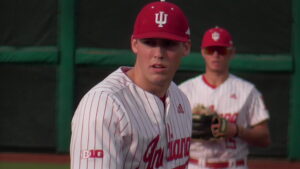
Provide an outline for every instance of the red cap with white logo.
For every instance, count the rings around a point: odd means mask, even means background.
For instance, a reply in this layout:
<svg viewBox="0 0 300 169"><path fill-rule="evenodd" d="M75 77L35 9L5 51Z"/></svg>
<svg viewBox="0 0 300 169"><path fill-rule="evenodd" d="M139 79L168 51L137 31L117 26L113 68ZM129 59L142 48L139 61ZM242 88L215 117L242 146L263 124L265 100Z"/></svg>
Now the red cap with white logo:
<svg viewBox="0 0 300 169"><path fill-rule="evenodd" d="M216 28L212 28L206 31L203 37L201 47L203 48L211 46L215 46L232 47L233 45L232 37L231 35L226 29L218 27L214 27Z"/></svg>
<svg viewBox="0 0 300 169"><path fill-rule="evenodd" d="M136 19L133 33L132 38L140 39L147 38L159 38L185 42L190 39L190 32L188 20L182 10L176 5L172 3L163 1L161 2L154 2L150 3L143 7L143 8L139 13Z"/></svg>

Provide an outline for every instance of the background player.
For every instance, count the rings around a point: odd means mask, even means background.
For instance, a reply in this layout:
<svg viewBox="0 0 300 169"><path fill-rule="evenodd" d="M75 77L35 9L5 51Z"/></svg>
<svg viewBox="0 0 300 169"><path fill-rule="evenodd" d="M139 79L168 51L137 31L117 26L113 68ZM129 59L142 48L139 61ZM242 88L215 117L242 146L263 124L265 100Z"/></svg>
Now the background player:
<svg viewBox="0 0 300 169"><path fill-rule="evenodd" d="M192 109L200 106L204 106L218 113L219 115L228 120L228 127L225 133L225 139L210 141L192 141L191 146L189 169L193 169L200 168L204 169L211 168L233 168L246 169L247 165L246 161L248 153L248 144L256 146L266 146L270 144L270 136L267 122L269 118L268 112L263 102L261 93L256 89L254 85L234 75L229 73L229 63L235 54L235 50L230 32L223 28L215 27L206 31L202 40L201 51L206 64L205 73L183 83L178 87L185 93L189 99Z"/></svg>
<svg viewBox="0 0 300 169"><path fill-rule="evenodd" d="M124 168L137 169L169 169L173 168L182 169L187 167L189 156L189 150L191 131L191 109L187 98L172 81L174 75L180 64L181 58L189 54L191 45L190 40L188 21L181 9L174 4L166 2L154 2L145 6L137 16L131 41L131 47L133 52L136 56L136 61L134 67L121 67L111 74L101 82L91 89L82 99L76 111L72 120L72 134L70 147L71 165L71 169L120 169Z"/></svg>

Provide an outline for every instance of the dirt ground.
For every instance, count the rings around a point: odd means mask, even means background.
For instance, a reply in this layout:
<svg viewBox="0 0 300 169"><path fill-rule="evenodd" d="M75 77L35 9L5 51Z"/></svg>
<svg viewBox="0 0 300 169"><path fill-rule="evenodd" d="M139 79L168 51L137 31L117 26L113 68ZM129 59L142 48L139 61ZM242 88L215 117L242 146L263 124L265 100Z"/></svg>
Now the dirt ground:
<svg viewBox="0 0 300 169"><path fill-rule="evenodd" d="M70 159L69 160L69 155L65 154L38 154L18 153L0 153L0 162L30 162L49 163L64 164L69 163ZM263 158L250 158L248 162L249 169L300 169L300 161L297 161L293 162L286 159L281 159L275 158L277 159L267 158L269 159Z"/></svg>
<svg viewBox="0 0 300 169"><path fill-rule="evenodd" d="M258 158L254 159L249 159L248 163L249 169L300 169L300 161L290 161L286 159L280 159L276 158L272 159L273 158L268 159L264 158Z"/></svg>

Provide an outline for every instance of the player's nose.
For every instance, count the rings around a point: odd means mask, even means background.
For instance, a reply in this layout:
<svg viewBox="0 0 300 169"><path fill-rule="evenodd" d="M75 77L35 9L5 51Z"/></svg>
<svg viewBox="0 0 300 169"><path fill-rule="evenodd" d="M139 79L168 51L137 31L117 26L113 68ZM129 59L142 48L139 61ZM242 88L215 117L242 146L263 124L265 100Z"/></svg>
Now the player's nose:
<svg viewBox="0 0 300 169"><path fill-rule="evenodd" d="M220 57L220 53L216 50L215 49L212 55L214 57Z"/></svg>
<svg viewBox="0 0 300 169"><path fill-rule="evenodd" d="M153 54L155 58L163 59L161 58L163 58L165 53L165 49L164 46L160 45L157 45L157 46L153 48Z"/></svg>

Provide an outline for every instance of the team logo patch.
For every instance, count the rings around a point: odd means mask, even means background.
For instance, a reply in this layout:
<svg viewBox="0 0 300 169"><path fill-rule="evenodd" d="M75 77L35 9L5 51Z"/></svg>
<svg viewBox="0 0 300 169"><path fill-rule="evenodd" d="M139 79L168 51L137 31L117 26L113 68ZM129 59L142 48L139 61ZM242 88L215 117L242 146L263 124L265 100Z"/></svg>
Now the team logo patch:
<svg viewBox="0 0 300 169"><path fill-rule="evenodd" d="M212 34L212 38L214 41L218 41L220 38L220 34L217 32L213 32Z"/></svg>
<svg viewBox="0 0 300 169"><path fill-rule="evenodd" d="M184 111L181 104L179 104L178 107L178 113L184 113Z"/></svg>
<svg viewBox="0 0 300 169"><path fill-rule="evenodd" d="M81 159L96 158L103 158L104 154L103 150L97 149L95 150L82 150L81 153Z"/></svg>
<svg viewBox="0 0 300 169"><path fill-rule="evenodd" d="M237 99L237 98L236 94L231 94L230 97L232 99Z"/></svg>
<svg viewBox="0 0 300 169"><path fill-rule="evenodd" d="M158 27L163 27L164 25L165 23L166 25L167 21L168 14L164 13L164 11L160 11L159 13L155 13L155 23L158 24Z"/></svg>

